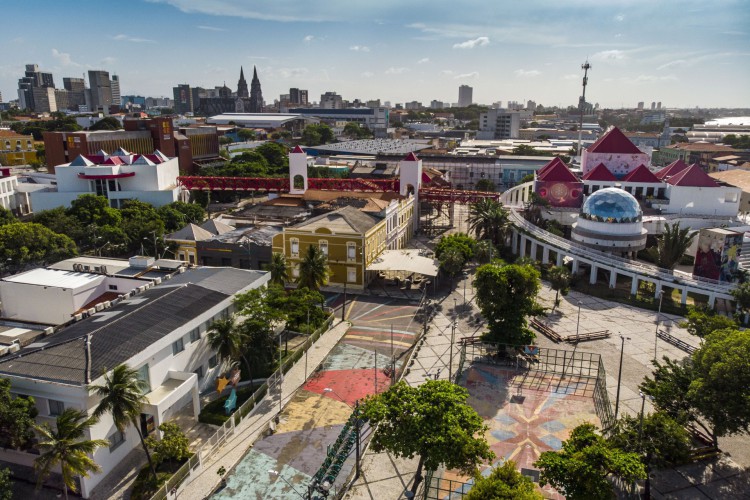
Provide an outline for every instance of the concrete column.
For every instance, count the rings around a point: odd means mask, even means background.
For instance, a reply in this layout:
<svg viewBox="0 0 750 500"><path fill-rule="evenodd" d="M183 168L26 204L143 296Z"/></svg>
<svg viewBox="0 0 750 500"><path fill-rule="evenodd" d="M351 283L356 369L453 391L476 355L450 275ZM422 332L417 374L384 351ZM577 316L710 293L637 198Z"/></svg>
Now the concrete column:
<svg viewBox="0 0 750 500"><path fill-rule="evenodd" d="M573 257L572 268L572 274L577 274L578 272L579 262L577 258L575 257Z"/></svg>
<svg viewBox="0 0 750 500"><path fill-rule="evenodd" d="M549 258L550 248L545 245L543 245L542 256L542 264L546 264L549 262Z"/></svg>
<svg viewBox="0 0 750 500"><path fill-rule="evenodd" d="M533 260L537 261L537 241L533 239L532 238L531 243L530 256Z"/></svg>
<svg viewBox="0 0 750 500"><path fill-rule="evenodd" d="M521 258L525 256L527 239L525 235L521 235L521 242L518 254Z"/></svg>
<svg viewBox="0 0 750 500"><path fill-rule="evenodd" d="M610 272L609 288L615 288L616 286L617 277L617 273L615 268L612 268Z"/></svg>
<svg viewBox="0 0 750 500"><path fill-rule="evenodd" d="M708 299L708 306L710 309L714 309L715 305L716 298L716 294L712 293L713 294L709 294Z"/></svg>
<svg viewBox="0 0 750 500"><path fill-rule="evenodd" d="M657 281L656 283L655 281L655 296L654 294L655 299L659 299L659 297L662 291L662 285L661 281Z"/></svg>
<svg viewBox="0 0 750 500"><path fill-rule="evenodd" d="M517 250L518 240L518 234L516 231L512 231L511 234L511 251L514 255L515 254Z"/></svg>
<svg viewBox="0 0 750 500"><path fill-rule="evenodd" d="M564 257L561 251L560 250L556 250L556 266L558 266L558 267L563 265L563 257Z"/></svg>
<svg viewBox="0 0 750 500"><path fill-rule="evenodd" d="M192 387L191 392L193 408L194 421L195 419L196 423L201 410L200 407L200 398L198 386L197 381L196 384Z"/></svg>
<svg viewBox="0 0 750 500"><path fill-rule="evenodd" d="M631 291L631 295L633 296L637 295L637 293L639 282L637 275L632 276Z"/></svg>
<svg viewBox="0 0 750 500"><path fill-rule="evenodd" d="M597 280L597 273L598 269L596 265L592 263L591 267L590 276L590 284L595 284Z"/></svg>
<svg viewBox="0 0 750 500"><path fill-rule="evenodd" d="M681 295L681 303L683 306L686 305L688 296L688 288L686 287L682 290Z"/></svg>

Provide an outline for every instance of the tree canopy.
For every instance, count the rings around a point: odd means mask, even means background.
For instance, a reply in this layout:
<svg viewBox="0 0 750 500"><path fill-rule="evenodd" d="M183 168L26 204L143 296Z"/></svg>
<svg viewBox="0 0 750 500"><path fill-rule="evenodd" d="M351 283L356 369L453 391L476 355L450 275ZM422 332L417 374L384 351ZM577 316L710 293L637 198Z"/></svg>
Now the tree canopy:
<svg viewBox="0 0 750 500"><path fill-rule="evenodd" d="M562 266L553 266L547 273L548 280L549 278L551 288L556 291L556 294L553 309L559 305L559 297L561 293L564 297L569 293L572 278L570 273L566 267Z"/></svg>
<svg viewBox="0 0 750 500"><path fill-rule="evenodd" d="M669 269L674 269L691 244L697 233L697 232L690 233L690 227L680 228L680 222L670 224L666 224L663 233L657 240L657 245L647 250L658 266Z"/></svg>
<svg viewBox="0 0 750 500"><path fill-rule="evenodd" d="M689 461L691 449L691 438L687 430L665 412L658 411L644 416L642 426L639 416L624 415L617 421L608 438L610 444L627 452L639 453L645 466L662 467L670 465L679 465Z"/></svg>
<svg viewBox="0 0 750 500"><path fill-rule="evenodd" d="M31 446L34 433L35 418L38 414L33 397L13 397L10 393L11 384L9 380L0 377L0 447L14 449L25 449Z"/></svg>
<svg viewBox="0 0 750 500"><path fill-rule="evenodd" d="M503 246L505 242L505 238L510 224L507 210L503 207L502 203L490 198L485 198L473 203L469 207L469 215L468 220L470 231L473 231L478 239L489 239L495 246Z"/></svg>
<svg viewBox="0 0 750 500"><path fill-rule="evenodd" d="M373 137L372 132L366 126L362 126L358 123L354 122L349 122L344 126L343 133L344 135L352 139L365 139Z"/></svg>
<svg viewBox="0 0 750 500"><path fill-rule="evenodd" d="M563 442L561 451L544 451L534 465L541 470L540 484L550 484L558 491L570 500L586 500L611 499L613 495L613 487L608 478L611 476L619 478L627 483L646 477L645 468L637 454L626 452L609 444L597 431L596 427L588 422L573 429L569 438Z"/></svg>
<svg viewBox="0 0 750 500"><path fill-rule="evenodd" d="M332 129L327 124L310 124L305 127L302 133L302 143L307 146L313 146L330 143L335 141L335 137Z"/></svg>
<svg viewBox="0 0 750 500"><path fill-rule="evenodd" d="M159 425L159 430L163 433L160 441L152 437L147 438L146 443L149 448L154 452L153 457L158 464L165 461L172 463L181 463L188 459L192 454L190 450L189 441L187 437L178 424L174 422L165 422Z"/></svg>
<svg viewBox="0 0 750 500"><path fill-rule="evenodd" d="M713 309L691 307L686 316L686 321L680 323L679 327L686 328L689 333L702 339L712 332L729 328L734 330L739 326L734 319L719 314Z"/></svg>
<svg viewBox="0 0 750 500"><path fill-rule="evenodd" d="M89 131L112 130L118 130L122 129L122 125L119 120L113 117L109 116L103 118L90 126L88 129Z"/></svg>
<svg viewBox="0 0 750 500"><path fill-rule="evenodd" d="M482 337L489 341L517 345L525 345L531 343L535 336L527 325L526 316L539 313L541 309L536 300L541 284L539 271L531 265L489 263L478 268L475 277L477 303L488 323L489 331Z"/></svg>
<svg viewBox="0 0 750 500"><path fill-rule="evenodd" d="M411 458L420 456L412 492L416 491L422 479L422 470L425 465L431 471L443 466L449 469L457 469L467 474L473 474L478 464L494 457L484 437L487 428L475 410L466 403L469 391L448 381L429 381L417 387L412 387L401 381L389 388L386 392L368 397L363 404L363 414L377 430L371 441L373 449L377 452L386 450L398 456Z"/></svg>
<svg viewBox="0 0 750 500"><path fill-rule="evenodd" d="M509 460L493 469L489 476L476 474L474 478L474 484L464 500L543 500L543 495L535 490L535 486L532 480L518 472L514 461Z"/></svg>
<svg viewBox="0 0 750 500"><path fill-rule="evenodd" d="M77 249L75 243L68 236L55 233L49 229L37 223L26 223L17 222L0 226L0 262L10 262L11 266L15 271L19 271L30 265L36 265L50 263L69 258L77 254Z"/></svg>

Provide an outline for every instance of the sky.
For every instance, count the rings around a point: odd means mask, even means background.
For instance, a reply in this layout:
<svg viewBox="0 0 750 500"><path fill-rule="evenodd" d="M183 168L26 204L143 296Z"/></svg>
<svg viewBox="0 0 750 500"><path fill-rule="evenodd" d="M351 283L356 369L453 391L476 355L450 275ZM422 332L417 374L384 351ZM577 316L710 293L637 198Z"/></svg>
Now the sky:
<svg viewBox="0 0 750 500"><path fill-rule="evenodd" d="M576 104L581 91L582 63L590 61L587 101L611 108L634 107L640 102L661 101L665 107L750 107L750 0L263 0L3 0L0 36L0 90L5 101L17 98L17 80L24 75L24 64L33 63L54 74L55 85L61 89L63 76L79 77L89 69L103 69L120 75L122 95L172 96L172 87L182 83L210 88L224 84L236 90L241 65L249 82L255 64L267 104L294 87L308 89L311 102L327 91L335 91L348 100L377 98L394 103L416 100L428 106L431 100L457 102L459 84L472 85L474 102L481 103L533 100L547 106Z"/></svg>

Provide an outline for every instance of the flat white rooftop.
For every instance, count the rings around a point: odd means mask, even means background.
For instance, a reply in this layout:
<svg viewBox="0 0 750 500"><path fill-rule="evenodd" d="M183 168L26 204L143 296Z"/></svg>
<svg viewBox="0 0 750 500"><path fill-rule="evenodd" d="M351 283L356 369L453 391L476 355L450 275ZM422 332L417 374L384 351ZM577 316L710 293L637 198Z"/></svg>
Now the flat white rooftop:
<svg viewBox="0 0 750 500"><path fill-rule="evenodd" d="M62 288L69 288L74 289L91 284L103 278L101 274L79 272L40 268L4 278L3 281L15 283Z"/></svg>

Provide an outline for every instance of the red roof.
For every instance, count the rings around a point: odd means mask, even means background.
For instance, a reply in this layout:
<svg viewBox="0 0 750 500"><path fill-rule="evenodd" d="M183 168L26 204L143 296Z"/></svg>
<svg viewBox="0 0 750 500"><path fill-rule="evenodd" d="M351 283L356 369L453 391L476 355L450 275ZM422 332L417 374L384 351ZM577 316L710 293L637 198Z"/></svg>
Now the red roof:
<svg viewBox="0 0 750 500"><path fill-rule="evenodd" d="M718 187L716 181L703 171L701 167L697 164L693 164L667 179L666 182L674 186L697 187Z"/></svg>
<svg viewBox="0 0 750 500"><path fill-rule="evenodd" d="M660 179L657 178L645 165L641 164L636 169L632 171L622 179L622 182L649 183L660 183Z"/></svg>
<svg viewBox="0 0 750 500"><path fill-rule="evenodd" d="M579 182L579 179L573 174L559 157L555 157L551 162L537 172L537 180L551 182Z"/></svg>
<svg viewBox="0 0 750 500"><path fill-rule="evenodd" d="M665 167L656 173L655 176L659 179L664 180L665 178L676 174L689 167L681 159L679 159Z"/></svg>
<svg viewBox="0 0 750 500"><path fill-rule="evenodd" d="M290 152L293 153L305 153L305 151L300 147L302 146L298 145Z"/></svg>
<svg viewBox="0 0 750 500"><path fill-rule="evenodd" d="M602 162L583 176L581 180L588 181L588 180L595 181L616 181L617 179L606 166Z"/></svg>
<svg viewBox="0 0 750 500"><path fill-rule="evenodd" d="M586 149L590 153L604 153L627 154L643 154L617 127L613 127L601 137L593 144Z"/></svg>
<svg viewBox="0 0 750 500"><path fill-rule="evenodd" d="M124 164L124 162L121 158L116 156L113 156L108 158L101 164L104 165L120 165Z"/></svg>
<svg viewBox="0 0 750 500"><path fill-rule="evenodd" d="M414 152L410 152L405 158L404 161L409 161L414 162L419 161L418 157L416 156Z"/></svg>

